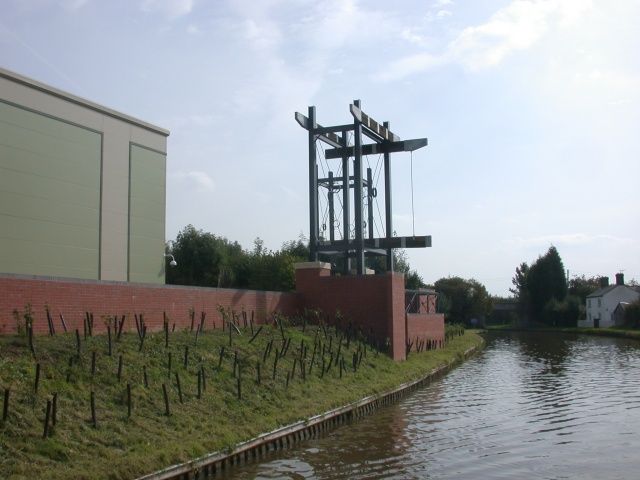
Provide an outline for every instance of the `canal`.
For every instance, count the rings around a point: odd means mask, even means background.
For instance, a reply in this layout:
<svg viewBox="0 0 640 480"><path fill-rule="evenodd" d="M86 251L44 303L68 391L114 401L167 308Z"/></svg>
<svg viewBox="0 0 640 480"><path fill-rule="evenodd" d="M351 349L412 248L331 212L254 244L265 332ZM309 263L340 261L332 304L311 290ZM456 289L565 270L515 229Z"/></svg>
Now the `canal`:
<svg viewBox="0 0 640 480"><path fill-rule="evenodd" d="M295 448L275 453L259 462L234 469L224 478L361 479L367 478L448 479L617 479L640 478L640 342L632 340L553 333L489 333L485 350L448 374L399 402L353 424L342 427L320 438L306 441Z"/></svg>

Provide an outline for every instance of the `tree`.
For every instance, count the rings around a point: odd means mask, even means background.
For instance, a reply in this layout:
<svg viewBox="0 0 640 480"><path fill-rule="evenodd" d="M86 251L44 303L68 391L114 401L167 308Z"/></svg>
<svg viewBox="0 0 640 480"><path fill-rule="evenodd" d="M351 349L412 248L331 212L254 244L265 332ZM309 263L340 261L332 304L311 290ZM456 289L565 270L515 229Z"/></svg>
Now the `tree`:
<svg viewBox="0 0 640 480"><path fill-rule="evenodd" d="M588 278L583 275L581 276L575 276L569 281L568 294L576 296L580 299L582 304L584 305L587 296L597 290L601 287L600 278L598 277L590 277Z"/></svg>
<svg viewBox="0 0 640 480"><path fill-rule="evenodd" d="M531 302L528 284L529 267L527 263L523 262L516 269L515 275L512 279L512 283L515 287L508 290L515 296L517 301L519 318L522 323L527 324L529 320L531 311Z"/></svg>
<svg viewBox="0 0 640 480"><path fill-rule="evenodd" d="M567 283L565 275L565 271L563 263L556 248L552 245L545 255L541 256L532 264L526 277L526 283L530 298L531 306L531 311L535 319L543 319L543 311L546 304L553 299L560 301L564 300L567 294Z"/></svg>
<svg viewBox="0 0 640 480"><path fill-rule="evenodd" d="M485 317L492 311L492 301L485 287L481 283L474 279L467 280L459 277L449 277L447 278L442 278L435 282L435 288L439 295L439 302L441 311L445 314L446 321L452 323L462 323L469 324L473 318L483 323Z"/></svg>
<svg viewBox="0 0 640 480"><path fill-rule="evenodd" d="M221 239L210 233L198 230L192 225L187 225L183 230L179 232L169 251L177 260L179 266L167 269L166 282L172 284L193 285L214 287L218 285L218 279L220 271L220 264L224 261L225 253L223 252L226 239Z"/></svg>

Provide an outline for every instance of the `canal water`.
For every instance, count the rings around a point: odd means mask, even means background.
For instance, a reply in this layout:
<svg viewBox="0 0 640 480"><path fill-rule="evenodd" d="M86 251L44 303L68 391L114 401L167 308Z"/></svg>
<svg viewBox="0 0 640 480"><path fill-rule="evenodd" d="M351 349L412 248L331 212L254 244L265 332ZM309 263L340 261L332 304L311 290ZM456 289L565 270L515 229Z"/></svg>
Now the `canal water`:
<svg viewBox="0 0 640 480"><path fill-rule="evenodd" d="M275 453L259 462L234 469L226 478L356 479L383 478L422 479L640 479L640 341L553 333L490 333L485 350L448 374L402 400L350 425L344 426L320 438L306 441L294 448Z"/></svg>

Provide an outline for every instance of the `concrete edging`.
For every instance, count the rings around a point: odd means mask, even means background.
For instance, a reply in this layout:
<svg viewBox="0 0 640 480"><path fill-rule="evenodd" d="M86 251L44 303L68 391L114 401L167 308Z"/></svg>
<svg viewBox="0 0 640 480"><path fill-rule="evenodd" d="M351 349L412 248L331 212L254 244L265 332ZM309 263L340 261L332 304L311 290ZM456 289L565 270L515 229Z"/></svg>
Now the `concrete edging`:
<svg viewBox="0 0 640 480"><path fill-rule="evenodd" d="M419 379L404 383L389 391L369 396L346 405L266 433L238 445L229 452L220 451L208 454L188 462L174 465L140 477L136 480L185 480L209 478L235 465L240 465L264 456L271 452L287 448L304 440L318 436L348 422L364 417L380 407L394 403L402 397L448 371L454 366L477 352L484 344L484 339L481 343L464 351L461 357L457 356L450 361L434 369Z"/></svg>

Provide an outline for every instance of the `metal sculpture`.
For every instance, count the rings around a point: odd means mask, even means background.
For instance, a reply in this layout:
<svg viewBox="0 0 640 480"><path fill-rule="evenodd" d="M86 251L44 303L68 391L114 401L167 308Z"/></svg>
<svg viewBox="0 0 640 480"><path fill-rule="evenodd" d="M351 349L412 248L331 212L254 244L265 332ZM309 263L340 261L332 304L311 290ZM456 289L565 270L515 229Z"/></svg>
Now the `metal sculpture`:
<svg viewBox="0 0 640 480"><path fill-rule="evenodd" d="M362 112L359 99L349 106L354 123L324 127L317 123L315 106L308 107L308 117L296 111L295 120L308 131L309 165L310 261L317 261L319 254L344 257L344 274L351 272L351 258L356 257L356 275L365 274L365 255L386 255L386 271L394 271L392 250L396 248L423 248L431 246L431 236L393 237L390 153L411 152L427 145L427 138L403 140L391 131L388 122L381 124ZM384 159L385 236L375 238L374 231L373 200L377 195L377 190L373 183L372 169L367 167L365 179L363 172L363 157L369 155L382 155ZM318 140L329 146L324 152L324 160L340 159L341 175L335 175L331 169L326 177L318 178ZM319 193L321 188L327 189L327 196L329 223L329 240L320 236ZM335 203L334 195L341 191L342 210L342 239L335 239ZM351 235L351 209L350 192L353 188L353 211L354 227ZM363 136L368 137L373 143L363 144ZM365 211L364 194L366 190L367 201Z"/></svg>

